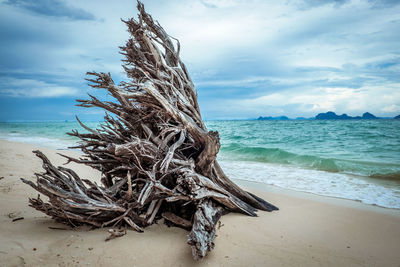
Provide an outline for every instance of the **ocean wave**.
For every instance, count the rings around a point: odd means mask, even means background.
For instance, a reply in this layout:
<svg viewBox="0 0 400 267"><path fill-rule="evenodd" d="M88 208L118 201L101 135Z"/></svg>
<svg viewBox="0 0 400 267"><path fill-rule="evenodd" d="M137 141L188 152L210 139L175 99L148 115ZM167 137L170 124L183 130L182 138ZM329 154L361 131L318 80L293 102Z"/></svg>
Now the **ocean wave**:
<svg viewBox="0 0 400 267"><path fill-rule="evenodd" d="M311 193L324 196L336 197L360 201L364 203L383 207L400 209L400 188L391 181L384 183L371 183L370 179L337 172L327 172L287 165L280 165L268 163L220 160L221 166L229 177L236 179L257 182L293 190ZM391 190L388 190L388 184L392 184Z"/></svg>
<svg viewBox="0 0 400 267"><path fill-rule="evenodd" d="M46 147L63 150L68 148L69 147L74 145L74 142L68 140L64 140L56 138L52 138L39 136L29 136L18 134L12 133L14 134L4 134L0 135L0 139L3 139L8 141L24 143L33 144Z"/></svg>
<svg viewBox="0 0 400 267"><path fill-rule="evenodd" d="M253 147L249 147L234 143L229 145L221 147L221 153L231 154L234 158L244 160L259 162L286 164L301 166L325 171L334 172L340 172L339 168L336 164L335 160L333 159L322 158L317 156L311 155L301 155L286 151L282 149L278 148Z"/></svg>
<svg viewBox="0 0 400 267"><path fill-rule="evenodd" d="M274 148L251 146L245 146L236 143L232 143L221 147L221 152L224 159L258 162L281 164L288 165L317 170L331 172L337 172L368 177L382 179L396 180L400 181L400 164L385 163L379 162L371 162L320 157L315 155L301 155L278 148Z"/></svg>

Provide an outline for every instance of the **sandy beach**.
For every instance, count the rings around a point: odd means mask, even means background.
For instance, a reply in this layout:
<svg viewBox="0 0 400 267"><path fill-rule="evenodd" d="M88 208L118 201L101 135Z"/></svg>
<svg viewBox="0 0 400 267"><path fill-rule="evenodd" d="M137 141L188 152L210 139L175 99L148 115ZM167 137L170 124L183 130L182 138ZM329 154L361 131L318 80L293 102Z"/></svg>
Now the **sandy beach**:
<svg viewBox="0 0 400 267"><path fill-rule="evenodd" d="M20 177L34 179L33 173L41 170L41 162L30 152L35 149L40 149L58 166L66 161L55 153L59 152L71 155L74 151L59 151L28 144L16 143L0 140L0 221L0 266L181 266L400 266L400 210L388 209L367 205L357 202L289 191L254 183L237 181L238 183L278 206L280 210L272 213L258 212L259 217L253 218L238 214L229 214L222 217L222 227L217 231L216 248L201 262L193 262L189 246L185 244L187 231L177 228L168 228L161 222L148 228L144 233L129 231L125 236L106 242L107 229L90 230L86 227L71 229L67 226L56 223L47 216L33 209L28 206L28 197L36 196L35 191L20 181ZM88 167L68 164L83 177L96 180L100 176ZM18 217L25 218L13 222Z"/></svg>

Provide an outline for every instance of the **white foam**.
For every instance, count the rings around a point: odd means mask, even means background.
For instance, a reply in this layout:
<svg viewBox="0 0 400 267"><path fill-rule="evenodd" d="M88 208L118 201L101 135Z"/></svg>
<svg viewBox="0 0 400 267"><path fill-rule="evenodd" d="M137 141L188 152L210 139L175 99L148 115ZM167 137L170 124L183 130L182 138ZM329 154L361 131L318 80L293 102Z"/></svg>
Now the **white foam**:
<svg viewBox="0 0 400 267"><path fill-rule="evenodd" d="M367 204L371 204L389 208L395 208L400 209L400 188L396 188L370 182L362 178L341 173L334 173L315 170L303 169L291 166L252 162L232 161L221 160L220 164L228 176L233 178L264 183L288 189L312 193L325 196L336 197L360 201Z"/></svg>
<svg viewBox="0 0 400 267"><path fill-rule="evenodd" d="M400 188L393 186L387 186L366 180L359 177L341 173L336 173L307 169L302 169L294 166L244 161L236 161L226 160L219 158L221 166L228 175L233 178L264 183L288 189L312 193L325 196L336 197L360 201L367 204L372 204L384 207L400 209ZM66 149L76 143L69 140L36 136L30 136L19 133L0 133L0 139L4 139L10 141L34 144L57 149Z"/></svg>
<svg viewBox="0 0 400 267"><path fill-rule="evenodd" d="M66 149L70 146L74 145L74 143L59 139L55 138L51 138L36 136L25 136L21 134L17 133L9 133L11 134L6 134L0 135L0 139L3 139L8 141L26 143L32 144L58 149Z"/></svg>

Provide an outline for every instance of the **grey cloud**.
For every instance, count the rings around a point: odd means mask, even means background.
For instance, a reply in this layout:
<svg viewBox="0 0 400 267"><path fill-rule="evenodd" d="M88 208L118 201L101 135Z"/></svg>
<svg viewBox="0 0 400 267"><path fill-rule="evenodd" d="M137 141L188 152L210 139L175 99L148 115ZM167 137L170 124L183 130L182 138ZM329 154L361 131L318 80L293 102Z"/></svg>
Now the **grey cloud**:
<svg viewBox="0 0 400 267"><path fill-rule="evenodd" d="M225 106L229 107L229 101L258 98L267 95L281 93L289 97L291 92L300 96L306 92L312 95L315 89L345 88L351 93L369 86L368 94L387 89L387 94L396 93L395 83L400 83L398 72L400 64L399 39L399 8L375 8L378 2L304 1L304 11L297 10L297 1L280 2L242 1L242 5L229 7L230 18L220 6L212 10L213 1L206 1L210 8L199 14L198 5L177 1L147 1L146 7L170 34L180 39L182 47L182 56L189 55L187 59L183 58L199 91L199 101L206 118L215 118L219 116L226 118L252 117L260 114L264 106L258 106L248 110L221 110ZM51 97L57 94L72 98L73 93L82 94L89 90L83 78L86 71L91 70L111 72L116 82L125 77L120 72L120 57L117 46L122 44L127 36L124 25L120 23L119 17L126 18L134 14L134 3L120 1L116 3L91 1L74 2L73 11L80 10L84 15L70 14L70 2L6 0L7 5L0 4L0 76L4 82L6 78L42 81L46 84L36 83L36 87L56 87L57 91L51 95L36 91L22 84L16 86L8 83L0 97L9 101L21 101L25 98L38 102L38 98L28 98L33 94ZM245 36L252 42L242 42L243 37L234 39L232 35L202 34L201 30L196 38L209 38L210 42L203 47L196 46L189 34L203 25L189 23L205 17L215 21L215 28L228 26L239 18L243 18L243 24L262 25L254 29L257 34ZM282 99L280 109L284 109L287 114L306 115L293 104L288 106ZM288 15L284 18L265 11L274 3ZM98 17L105 17L104 23L88 21L93 15L87 15L84 10L88 10ZM245 27L231 33L239 36L245 32ZM218 46L218 38L227 38L228 42ZM215 55L204 61L206 53ZM379 97L371 97L372 101L380 102ZM278 112L278 107L272 107L270 112ZM49 16L60 18L49 22ZM191 31L178 31L187 27ZM263 20L267 13L269 20ZM67 88L77 88L77 92ZM95 95L103 92L96 90ZM277 29L272 31L268 27Z"/></svg>
<svg viewBox="0 0 400 267"><path fill-rule="evenodd" d="M203 1L200 2L205 6L209 8L217 8L217 6L216 5L203 0Z"/></svg>
<svg viewBox="0 0 400 267"><path fill-rule="evenodd" d="M301 2L298 4L298 8L299 10L303 10L307 9L321 6L329 4L333 4L335 7L339 7L344 4L350 1L348 0L305 0Z"/></svg>
<svg viewBox="0 0 400 267"><path fill-rule="evenodd" d="M372 5L372 7L377 8L386 8L394 6L399 5L400 3L398 0L368 0Z"/></svg>
<svg viewBox="0 0 400 267"><path fill-rule="evenodd" d="M92 14L80 8L77 8L70 6L61 0L38 0L34 1L26 0L6 0L5 4L23 9L24 9L35 14L46 16L55 17L60 17L67 18L73 20L95 20L95 16Z"/></svg>
<svg viewBox="0 0 400 267"><path fill-rule="evenodd" d="M41 98L54 97L69 96L67 95L73 96L78 94L77 88L65 86L61 86L56 84L46 82L41 80L33 79L22 79L8 78L4 78L5 83L0 85L0 95L15 97L31 97L35 98L37 97Z"/></svg>
<svg viewBox="0 0 400 267"><path fill-rule="evenodd" d="M366 86L380 86L400 81L396 71L399 63L399 59L394 58L387 61L381 60L358 65L354 64L345 64L339 68L329 67L303 67L287 66L286 71L280 71L280 73L273 73L272 75L256 76L249 75L252 71L247 71L241 74L235 72L233 67L225 69L225 72L234 73L234 77L224 77L222 70L214 74L212 79L199 79L195 82L199 89L199 94L202 98L213 99L218 99L222 94L231 99L238 99L258 97L267 94L288 90L295 92L315 88L345 88L357 90Z"/></svg>

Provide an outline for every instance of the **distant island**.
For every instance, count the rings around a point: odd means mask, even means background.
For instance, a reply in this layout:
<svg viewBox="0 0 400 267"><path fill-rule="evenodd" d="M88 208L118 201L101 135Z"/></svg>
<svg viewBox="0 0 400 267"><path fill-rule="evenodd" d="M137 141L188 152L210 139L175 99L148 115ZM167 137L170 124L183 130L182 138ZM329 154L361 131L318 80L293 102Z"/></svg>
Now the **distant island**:
<svg viewBox="0 0 400 267"><path fill-rule="evenodd" d="M274 117L270 116L264 117L260 116L257 120L366 120L385 119L400 119L400 115L395 116L394 118L386 117L377 117L371 113L367 112L366 112L361 116L357 116L353 117L346 114L338 115L335 112L329 111L325 113L320 113L315 116L310 118L298 117L295 119L288 118L287 116L280 116Z"/></svg>
<svg viewBox="0 0 400 267"><path fill-rule="evenodd" d="M320 120L341 120L360 119L379 119L379 118L372 114L368 112L366 112L361 116L357 116L355 117L349 116L346 114L338 115L335 113L331 111L324 113L319 113L315 118L315 119Z"/></svg>
<svg viewBox="0 0 400 267"><path fill-rule="evenodd" d="M291 120L286 116L282 116L274 117L268 116L270 117L261 117L261 116L257 119L260 120Z"/></svg>

